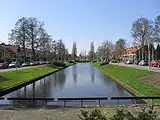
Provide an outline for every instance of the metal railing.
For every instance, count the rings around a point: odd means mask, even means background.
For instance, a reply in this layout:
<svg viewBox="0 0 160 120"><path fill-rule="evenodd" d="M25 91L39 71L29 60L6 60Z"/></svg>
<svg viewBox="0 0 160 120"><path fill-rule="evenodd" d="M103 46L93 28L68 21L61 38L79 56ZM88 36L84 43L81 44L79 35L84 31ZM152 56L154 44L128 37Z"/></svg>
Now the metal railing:
<svg viewBox="0 0 160 120"><path fill-rule="evenodd" d="M108 98L106 97L90 97L88 98L7 98L7 100L12 100L14 105L15 102L24 101L29 101L40 102L44 102L46 107L47 107L47 102L63 102L64 103L64 107L67 107L67 102L80 102L81 103L81 107L83 107L83 103L86 102L97 102L92 100L98 100L98 105L101 106L101 100L108 100Z"/></svg>
<svg viewBox="0 0 160 120"><path fill-rule="evenodd" d="M148 96L143 96L145 97L111 97L111 100L117 100L118 101L118 105L119 105L119 101L122 100L134 100L135 102L135 104L137 104L137 100L141 100L143 101L144 104L146 102L142 100L146 100L152 100L152 106L154 106L154 100L159 99L160 99L160 96L150 96L152 97Z"/></svg>
<svg viewBox="0 0 160 120"><path fill-rule="evenodd" d="M7 100L12 100L13 102L13 104L17 102L24 101L40 102L44 102L46 107L47 107L47 102L63 102L64 107L67 107L67 103L70 102L79 102L81 103L81 107L83 107L83 103L88 102L98 102L98 105L101 106L101 100L107 100L109 99L106 97L94 97L78 98L18 98L14 97L16 98L7 98ZM137 100L142 100L144 104L145 103L147 103L143 100L152 100L152 106L154 106L154 100L159 99L160 99L160 97L158 96L153 96L151 97L148 96L144 97L112 97L108 100L117 100L118 101L118 105L120 104L120 100L132 100L136 101L132 104L137 104ZM1 100L5 99L3 98L4 97L0 98L0 100Z"/></svg>

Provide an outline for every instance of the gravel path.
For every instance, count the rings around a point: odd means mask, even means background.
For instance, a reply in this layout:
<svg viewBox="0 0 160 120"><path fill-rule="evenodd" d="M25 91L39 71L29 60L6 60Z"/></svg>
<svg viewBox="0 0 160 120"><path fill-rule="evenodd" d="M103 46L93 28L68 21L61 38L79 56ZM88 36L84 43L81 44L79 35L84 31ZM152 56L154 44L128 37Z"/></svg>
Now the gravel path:
<svg viewBox="0 0 160 120"><path fill-rule="evenodd" d="M79 111L84 110L92 110L95 108L90 108L86 107L88 108L67 108L51 109L41 108L37 109L29 108L15 108L17 109L10 108L0 109L0 120L79 120L78 115L78 114L82 113ZM108 114L108 116L112 116L116 111L117 107L117 105L106 105L105 107L101 108L103 112ZM140 108L132 105L127 105L125 106L120 106L126 110L130 110L129 111L134 113L135 115L136 113L136 112L140 110ZM160 114L160 105L159 107L155 107L155 109L157 112L157 114Z"/></svg>

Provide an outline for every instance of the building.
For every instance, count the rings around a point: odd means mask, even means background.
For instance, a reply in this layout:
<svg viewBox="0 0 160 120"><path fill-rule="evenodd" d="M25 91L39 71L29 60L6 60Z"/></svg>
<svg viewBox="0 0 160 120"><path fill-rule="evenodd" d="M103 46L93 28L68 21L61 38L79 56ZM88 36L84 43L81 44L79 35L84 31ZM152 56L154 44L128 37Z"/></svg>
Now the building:
<svg viewBox="0 0 160 120"><path fill-rule="evenodd" d="M136 53L139 48L136 46L137 47L126 48L128 49L124 50L122 57L122 60L133 60L137 59L137 54Z"/></svg>

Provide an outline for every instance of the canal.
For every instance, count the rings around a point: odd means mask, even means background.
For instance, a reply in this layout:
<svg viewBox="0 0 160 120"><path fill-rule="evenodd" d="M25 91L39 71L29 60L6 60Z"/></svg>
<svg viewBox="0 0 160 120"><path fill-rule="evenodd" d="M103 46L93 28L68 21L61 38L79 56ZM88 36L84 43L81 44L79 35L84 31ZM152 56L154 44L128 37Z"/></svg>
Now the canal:
<svg viewBox="0 0 160 120"><path fill-rule="evenodd" d="M120 97L133 96L122 87L116 83L106 75L98 69L90 64L91 63L78 63L58 72L39 80L34 83L5 95L4 97L50 97L54 98L65 97L70 97L74 98L79 97L109 97L107 98L114 97ZM102 103L106 104L115 104L118 102L113 100L112 100L108 99L110 100L102 101ZM120 103L129 104L127 103L132 103L132 100L122 100L124 101L120 101ZM0 101L1 105L2 104L10 103L12 101L2 100L4 101ZM94 103L89 103L92 104L96 104ZM48 103L51 104L53 103ZM55 103L58 104L60 103Z"/></svg>

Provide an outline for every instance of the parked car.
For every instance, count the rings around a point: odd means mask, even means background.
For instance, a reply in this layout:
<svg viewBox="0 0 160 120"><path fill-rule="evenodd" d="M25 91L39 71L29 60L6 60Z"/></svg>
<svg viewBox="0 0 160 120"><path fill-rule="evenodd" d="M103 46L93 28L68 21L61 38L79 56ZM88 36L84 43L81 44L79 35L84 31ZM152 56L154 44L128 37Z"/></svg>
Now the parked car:
<svg viewBox="0 0 160 120"><path fill-rule="evenodd" d="M139 63L140 66L148 66L148 61L146 60L141 60Z"/></svg>
<svg viewBox="0 0 160 120"><path fill-rule="evenodd" d="M154 61L152 61L148 63L150 65L148 66L155 67L160 67L160 61L156 60Z"/></svg>
<svg viewBox="0 0 160 120"><path fill-rule="evenodd" d="M133 64L135 62L133 60L129 60L125 63L128 64Z"/></svg>
<svg viewBox="0 0 160 120"><path fill-rule="evenodd" d="M135 60L134 63L136 65L138 65L140 61L141 60Z"/></svg>
<svg viewBox="0 0 160 120"><path fill-rule="evenodd" d="M30 65L30 63L28 62L26 62L22 64L21 67L31 66Z"/></svg>
<svg viewBox="0 0 160 120"><path fill-rule="evenodd" d="M20 63L18 62L12 62L9 64L9 68L11 68L20 67Z"/></svg>
<svg viewBox="0 0 160 120"><path fill-rule="evenodd" d="M6 62L2 63L0 63L0 69L4 69L8 68L8 63Z"/></svg>
<svg viewBox="0 0 160 120"><path fill-rule="evenodd" d="M33 66L36 64L34 62L30 62L30 65Z"/></svg>

